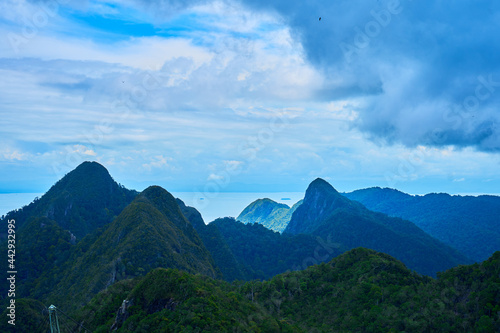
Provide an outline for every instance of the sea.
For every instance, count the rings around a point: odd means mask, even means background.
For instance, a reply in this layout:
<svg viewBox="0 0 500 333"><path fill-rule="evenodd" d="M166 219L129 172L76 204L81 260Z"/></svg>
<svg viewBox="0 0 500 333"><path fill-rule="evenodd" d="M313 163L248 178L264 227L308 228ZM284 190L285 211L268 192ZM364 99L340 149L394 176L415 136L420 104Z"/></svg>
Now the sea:
<svg viewBox="0 0 500 333"><path fill-rule="evenodd" d="M268 198L277 202L286 204L291 207L297 202L303 199L305 192L228 192L212 193L206 196L199 193L191 192L171 192L173 196L180 199L187 205L196 208L201 214L206 224L218 218L223 217L237 217L249 204L258 199ZM0 216L4 215L10 211L17 209L29 204L37 197L41 197L44 193L0 193Z"/></svg>

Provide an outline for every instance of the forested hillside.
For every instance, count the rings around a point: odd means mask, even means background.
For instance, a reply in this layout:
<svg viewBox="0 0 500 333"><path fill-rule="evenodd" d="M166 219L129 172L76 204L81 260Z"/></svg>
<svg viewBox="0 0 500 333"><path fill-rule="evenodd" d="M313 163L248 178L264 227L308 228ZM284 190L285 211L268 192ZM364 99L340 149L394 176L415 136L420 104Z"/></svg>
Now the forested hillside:
<svg viewBox="0 0 500 333"><path fill-rule="evenodd" d="M327 182L318 178L308 186L303 202L295 207L285 232L279 233L257 223L243 223L232 218L218 219L206 226L200 213L158 186L151 186L138 194L116 184L102 165L86 162L63 178L43 197L27 207L8 214L22 221L16 232L16 290L17 332L47 332L47 306L53 304L70 315L73 321L98 332L234 332L333 332L356 331L379 332L397 331L492 332L500 328L500 251L481 264L461 266L469 260L446 245L431 237L409 221L370 211L361 204L342 196ZM285 207L258 200L247 213L257 218L272 215ZM9 284L5 279L1 284L1 306L6 309ZM14 328L1 321L0 332L10 332Z"/></svg>
<svg viewBox="0 0 500 333"><path fill-rule="evenodd" d="M500 251L482 264L462 266L444 272L436 279L421 276L410 271L400 262L385 254L362 248L357 248L341 255L327 263L312 266L305 270L280 274L267 281L261 282L255 281L230 284L200 275L194 275L172 269L159 268L140 278L120 282L100 293L74 316L96 332L108 332L112 329L118 332L355 332L495 332L500 329ZM31 320L25 323L23 327L33 333L42 332L34 324L37 317L33 316ZM23 306L32 311L37 306L26 301Z"/></svg>
<svg viewBox="0 0 500 333"><path fill-rule="evenodd" d="M284 231L290 221L292 214L302 202L301 200L291 207L285 204L281 204L266 198L264 199L259 199L253 202L244 209L236 219L246 224L251 223L257 223L262 225L269 229L280 233Z"/></svg>
<svg viewBox="0 0 500 333"><path fill-rule="evenodd" d="M428 194L424 196L412 196L393 189L370 188L342 194L350 199L358 201L371 210L398 217L411 221L427 233L458 250L463 254L474 260L479 261L487 259L491 254L500 249L500 196L463 196L443 194Z"/></svg>
<svg viewBox="0 0 500 333"><path fill-rule="evenodd" d="M60 227L71 232L78 241L87 235L111 222L134 198L139 192L127 189L115 182L104 167L96 162L84 162L65 176L50 188L48 192L30 204L20 209L8 213L1 221L2 228L6 228L6 220L15 219L18 230L23 228L28 222L31 217L46 217L57 222ZM2 229L3 234L7 229Z"/></svg>
<svg viewBox="0 0 500 333"><path fill-rule="evenodd" d="M358 247L364 247L390 254L421 274L435 276L437 272L462 264L470 263L472 261L457 251L427 234L411 222L399 218L395 218L368 210L362 205L343 196L328 183L321 179L317 179L308 186L303 202L293 214L290 222L285 230L284 234L294 234L305 233L317 236L328 237L342 248L347 250Z"/></svg>

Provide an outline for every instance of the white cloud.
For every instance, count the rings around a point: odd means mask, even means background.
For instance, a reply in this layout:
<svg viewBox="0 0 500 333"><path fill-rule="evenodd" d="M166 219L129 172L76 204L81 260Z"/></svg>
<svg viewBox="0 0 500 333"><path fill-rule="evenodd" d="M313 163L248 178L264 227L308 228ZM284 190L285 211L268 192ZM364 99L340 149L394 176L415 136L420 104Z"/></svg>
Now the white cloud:
<svg viewBox="0 0 500 333"><path fill-rule="evenodd" d="M223 176L215 174L210 174L208 178L207 177L207 181L216 180L223 180L224 178Z"/></svg>
<svg viewBox="0 0 500 333"><path fill-rule="evenodd" d="M145 170L150 171L154 169L165 169L170 167L169 162L172 161L172 158L166 157L162 155L157 155L150 158L150 162L142 164L142 166Z"/></svg>
<svg viewBox="0 0 500 333"><path fill-rule="evenodd" d="M29 154L21 152L17 150L11 150L7 149L7 150L2 151L1 156L2 156L2 160L7 161L18 161L27 160Z"/></svg>
<svg viewBox="0 0 500 333"><path fill-rule="evenodd" d="M93 150L83 145L74 145L72 149L71 153L78 154L85 156L97 156L96 152Z"/></svg>
<svg viewBox="0 0 500 333"><path fill-rule="evenodd" d="M443 125L442 114L433 111L450 106L450 101L443 95L428 99L430 89L424 84L433 67L409 54L387 55L377 44L385 45L385 37L381 36L356 61L356 67L338 63L336 38L352 33L352 23L339 16L318 24L317 17L304 10L301 23L292 13L302 8L310 10L316 3L291 2L289 13L271 3L265 6L244 7L226 2L203 2L182 12L174 11L165 16L163 10L173 3L162 2L157 8L152 2L142 3L152 11L147 12L134 1L113 2L90 2L76 12L106 17L117 17L162 28L179 24L182 31L175 37L136 37L112 39L114 31L99 31L71 18L74 11L64 8L15 52L7 41L0 44L0 130L3 137L9 137L9 148L0 152L2 159L46 168L55 163L67 172L85 159L95 159L110 164L121 177L141 181L161 179L171 184L225 181L223 171L239 170L231 175L231 183L246 183L259 179L263 183L272 183L276 178L284 186L300 179L307 183L314 176L330 177L334 180L348 179L357 184L388 186L385 174L394 175L398 185L405 186L434 177L453 183L452 179L474 179L474 172L495 180L499 160L490 154L481 154L473 150L431 146L420 140L430 126ZM28 17L38 10L36 6L23 1L8 1L1 4L3 21L0 25L0 36L22 32L22 17ZM482 115L480 121L469 120L467 131L482 127L485 135L496 130ZM390 145L375 139L377 130L383 130L382 137L397 144ZM496 147L498 139L491 135L483 144ZM275 119L285 119L279 130L272 129ZM255 156L242 153L241 146L250 148ZM487 115L496 120L494 108L489 108ZM338 4L331 3L324 8L328 12ZM179 1L179 8L188 6ZM387 35L396 33L388 28ZM353 124L364 131L353 129Z"/></svg>

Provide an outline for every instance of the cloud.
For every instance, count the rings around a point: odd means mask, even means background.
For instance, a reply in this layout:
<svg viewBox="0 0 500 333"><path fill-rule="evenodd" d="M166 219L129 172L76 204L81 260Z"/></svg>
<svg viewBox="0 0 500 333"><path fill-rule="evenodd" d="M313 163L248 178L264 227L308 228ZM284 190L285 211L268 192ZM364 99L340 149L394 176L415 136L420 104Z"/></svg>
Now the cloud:
<svg viewBox="0 0 500 333"><path fill-rule="evenodd" d="M221 180L225 178L224 177L220 175L214 174L210 174L208 178L207 177L207 181L217 180Z"/></svg>
<svg viewBox="0 0 500 333"><path fill-rule="evenodd" d="M129 186L140 189L153 180L161 185L189 190L208 181L221 182L224 171L233 170L228 188L238 190L236 184L277 184L300 190L314 177L331 177L334 182L387 186L385 173L402 184L414 184L430 177L444 177L448 180L466 178L462 185L473 183L475 172L497 180L498 159L494 153L500 148L498 105L500 101L499 43L497 38L499 5L492 1L447 5L425 1L343 0L331 2L277 1L92 1L60 7L16 52L6 38L11 32L23 37L25 25L40 10L42 1L9 1L0 4L0 61L1 89L0 127L6 143L4 165L28 163L50 173L63 174L87 158L103 162L118 179L133 179ZM414 163L418 154L424 154L424 162ZM14 170L0 165L1 172Z"/></svg>
<svg viewBox="0 0 500 333"><path fill-rule="evenodd" d="M172 161L172 158L166 157L162 155L156 155L158 156L154 156L150 159L150 163L146 163L142 164L142 167L147 170L152 171L154 169L165 169L169 167L169 162Z"/></svg>
<svg viewBox="0 0 500 333"><path fill-rule="evenodd" d="M269 2L253 1L244 3L255 9L270 7L285 17L304 47L309 60L324 72L332 81L331 95L334 100L343 92L347 97L354 94L365 96L366 105L358 110L359 116L352 124L372 137L390 143L399 142L411 147L421 144L436 146L449 145L470 146L487 151L500 151L499 128L500 114L498 110L500 99L500 64L493 55L500 53L500 43L498 39L500 5L496 1L464 2L451 6L443 2L401 0L397 1L338 1L325 4L314 2ZM342 46L348 44L355 49L348 62ZM313 19L312 13L322 17L321 23Z"/></svg>
<svg viewBox="0 0 500 333"><path fill-rule="evenodd" d="M85 6L87 12L116 17L126 12L128 21L142 24L147 17L133 10L134 5L148 10L158 30L169 29L169 22L185 20L184 31L180 38L138 37L118 41L103 48L102 41L46 34L43 30L23 48L23 55L54 59L58 57L76 61L91 60L109 63L114 62L130 68L145 70L162 68L171 89L150 93L148 108L184 109L205 107L215 109L225 105L235 109L243 108L237 101L256 97L263 101L296 98L335 102L340 100L361 101L348 119L353 127L362 131L371 139L381 144L401 143L409 147L421 145L435 146L454 145L458 147L472 146L482 151L500 151L499 106L500 100L500 65L495 56L500 50L498 38L500 4L492 0L462 3L451 6L441 2L401 0L371 1L367 0L322 2L242 0L238 3L221 1L176 1L172 0L144 1L137 0L121 4L110 2L104 6L91 2ZM38 2L19 2L14 8L18 16L4 14L5 19L17 22L22 28L23 22L15 17L31 17L41 8ZM171 105L174 100L192 100L194 90L198 101ZM88 33L90 27L72 22L71 26ZM74 83L73 88L87 88L88 80ZM62 8L63 16L51 18L55 23L69 18ZM12 56L12 51L4 47L3 56ZM303 55L316 69L303 62Z"/></svg>
<svg viewBox="0 0 500 333"><path fill-rule="evenodd" d="M83 145L74 145L72 150L71 153L78 154L85 156L95 156L97 155L96 152L91 149L90 149Z"/></svg>
<svg viewBox="0 0 500 333"><path fill-rule="evenodd" d="M308 59L325 76L324 89L317 97L327 101L364 97L365 104L357 110L359 117L351 124L379 143L401 143L411 148L421 144L432 146L454 145L460 147L471 146L480 150L496 152L500 150L499 128L500 114L498 110L500 99L500 65L495 55L499 54L500 44L498 37L500 4L492 0L476 2L461 2L451 6L445 2L399 0L373 1L366 0L325 2L311 1L249 1L241 0L242 4L253 11L269 13L290 27L290 35L301 44ZM205 3L198 1L185 2L169 1L148 2L150 7L160 8L159 13L170 12Z"/></svg>

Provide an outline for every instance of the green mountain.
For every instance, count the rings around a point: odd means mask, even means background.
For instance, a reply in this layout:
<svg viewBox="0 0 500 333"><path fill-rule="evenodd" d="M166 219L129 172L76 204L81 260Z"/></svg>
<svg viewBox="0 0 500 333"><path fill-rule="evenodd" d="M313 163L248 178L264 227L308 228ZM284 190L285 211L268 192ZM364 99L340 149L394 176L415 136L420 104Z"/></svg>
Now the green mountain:
<svg viewBox="0 0 500 333"><path fill-rule="evenodd" d="M307 189L303 203L296 208L284 233L275 232L257 223L242 223L230 218L220 219L206 225L198 211L182 202L160 187L153 185L139 194L117 185L101 165L87 162L65 176L42 198L20 210L8 214L18 222L16 250L16 310L18 327L9 326L6 320L0 321L0 332L48 332L47 305L54 304L75 319L64 323L70 332L81 331L76 325L82 324L94 332L236 332L339 332L350 331L389 332L393 331L494 332L500 330L500 251L481 264L455 267L432 278L420 274L434 275L448 267L467 262L466 258L428 235L410 222L368 210L364 206L341 195L325 181L317 179ZM0 303L3 308L3 319L7 317L7 279L0 284ZM256 209L252 210L255 217L273 214L274 209ZM373 251L386 251L419 273L410 271L400 262L389 255Z"/></svg>
<svg viewBox="0 0 500 333"><path fill-rule="evenodd" d="M388 255L363 248L356 248L335 258L328 263L312 266L305 270L280 274L267 281L230 284L199 275L194 275L171 269L156 269L144 277L122 281L101 292L77 314L77 321L97 332L183 332L498 332L500 328L500 251L481 264L462 266L444 272L436 279L421 276L408 270L402 263ZM38 332L35 326L31 332Z"/></svg>
<svg viewBox="0 0 500 333"><path fill-rule="evenodd" d="M78 240L111 222L136 196L138 192L129 190L116 183L103 166L96 162L84 162L70 172L49 189L41 198L22 208L8 213L2 221L2 225L6 228L6 220L15 219L18 230L23 228L31 217L45 217L56 222L61 228L71 232ZM5 229L1 230L5 234Z"/></svg>
<svg viewBox="0 0 500 333"><path fill-rule="evenodd" d="M187 206L179 199L176 200L183 214L191 223L197 231L205 246L210 253L214 260L216 265L220 270L224 279L228 281L239 280L248 280L247 275L244 268L237 260L224 238L215 224L213 223L206 225L200 213L195 208Z"/></svg>
<svg viewBox="0 0 500 333"><path fill-rule="evenodd" d="M213 260L191 223L184 217L174 197L161 187L152 186L140 193L120 214L116 219L100 232L87 237L71 249L70 256L59 268L55 264L32 283L35 287L31 289L29 294L20 296L30 297L56 304L69 310L74 310L84 305L98 292L121 280L143 275L158 267L182 269L187 272L216 277L221 276ZM59 258L67 254L59 252ZM45 246L51 245L46 242Z"/></svg>
<svg viewBox="0 0 500 333"><path fill-rule="evenodd" d="M211 254L224 279L228 281L240 280L267 279L277 274L292 270L304 269L311 265L326 261L341 253L345 250L323 238L310 235L283 235L258 224L245 224L232 218L220 218L206 225L203 220L201 215L195 208L186 206L180 199L176 199L183 213L195 227L205 246Z"/></svg>
<svg viewBox="0 0 500 333"><path fill-rule="evenodd" d="M72 251L75 247L74 239L71 233L61 228L56 222L45 217L31 218L27 224L16 235L18 240L16 248L16 263L17 277L16 296L23 297L34 296L35 289L39 294L46 293L50 290L51 286L47 277L66 263L71 257ZM3 280L0 286L1 294L6 296L9 286ZM5 271L10 270L5 267Z"/></svg>
<svg viewBox="0 0 500 333"><path fill-rule="evenodd" d="M432 236L456 249L468 257L476 261L484 260L500 249L500 229L498 225L498 218L500 214L500 196L465 196L442 194L429 194L422 196L412 196L393 189L383 188L369 188L343 194L349 199L358 201L371 210L383 213L392 216L407 219Z"/></svg>
<svg viewBox="0 0 500 333"><path fill-rule="evenodd" d="M340 244L341 248L350 249L358 247L365 247L389 254L404 262L410 268L422 274L433 276L438 272L462 264L472 262L457 251L435 239L427 234L411 222L397 218L390 217L384 214L370 211L357 202L348 199L340 194L328 183L321 179L315 179L308 188L303 202L294 213L290 222L285 230L285 233L296 234L305 233L317 236L328 236L332 242Z"/></svg>
<svg viewBox="0 0 500 333"><path fill-rule="evenodd" d="M246 280L259 279L267 279L287 271L304 269L311 265L327 261L345 251L339 244L333 243L327 238L304 234L297 235L283 234L270 230L259 224L244 224L232 218L222 218L211 222L209 226L217 228L233 254L245 275Z"/></svg>
<svg viewBox="0 0 500 333"><path fill-rule="evenodd" d="M285 204L278 203L270 199L267 198L263 199L259 199L253 202L244 209L236 219L246 224L251 223L257 223L262 225L269 229L280 233L284 231L290 220L293 213L301 203L301 200L291 208Z"/></svg>
<svg viewBox="0 0 500 333"><path fill-rule="evenodd" d="M262 332L260 328L279 326L278 321L270 315L262 308L241 296L236 289L224 282L199 275L194 275L172 269L164 269L158 268L139 280L131 281L123 281L127 284L113 286L110 290L101 292L83 309L78 317L85 321L85 325L92 328L94 332L108 332L112 330L118 332Z"/></svg>
<svg viewBox="0 0 500 333"><path fill-rule="evenodd" d="M358 211L363 208L359 203L351 201L341 195L327 182L319 178L309 185L302 203L295 211L290 222L285 230L286 233L296 234L303 233L311 233L324 223L326 219L330 217L334 211Z"/></svg>

